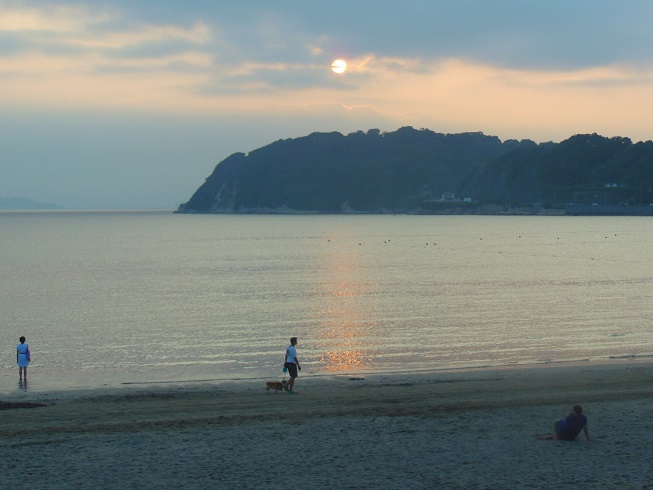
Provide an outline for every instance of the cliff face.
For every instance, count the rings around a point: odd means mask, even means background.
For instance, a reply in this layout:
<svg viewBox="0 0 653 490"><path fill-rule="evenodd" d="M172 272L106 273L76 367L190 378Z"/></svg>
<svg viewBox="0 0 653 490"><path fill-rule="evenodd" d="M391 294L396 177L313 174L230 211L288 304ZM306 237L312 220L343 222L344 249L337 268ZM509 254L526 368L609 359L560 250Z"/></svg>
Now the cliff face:
<svg viewBox="0 0 653 490"><path fill-rule="evenodd" d="M648 185L648 195L653 187L653 142L634 144L627 138L606 138L596 135L577 135L558 144L550 143L537 144L529 140L501 142L498 138L480 133L442 134L405 127L388 134L377 130L361 131L345 136L339 133L314 133L302 138L281 140L246 154L236 153L221 162L190 199L177 210L182 213L343 213L428 212L444 194L453 194L457 198L467 198L479 204L490 203L511 206L527 203L543 203L550 207L561 203L595 201L600 193L604 204L650 199L640 187Z"/></svg>

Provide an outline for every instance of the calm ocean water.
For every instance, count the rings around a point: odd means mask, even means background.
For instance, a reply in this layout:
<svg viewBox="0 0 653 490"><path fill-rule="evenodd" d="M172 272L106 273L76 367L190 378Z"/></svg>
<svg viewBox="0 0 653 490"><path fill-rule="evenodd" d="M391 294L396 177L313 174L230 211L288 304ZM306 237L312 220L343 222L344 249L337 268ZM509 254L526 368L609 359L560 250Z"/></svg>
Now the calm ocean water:
<svg viewBox="0 0 653 490"><path fill-rule="evenodd" d="M265 216L179 215L157 212L1 212L0 217L0 361L0 391L17 390L15 347L20 335L27 336L33 356L29 388L38 390L156 382L281 377L282 357L290 336L299 336L298 350L304 369L300 375L345 374L590 360L653 356L653 219L632 217L360 216Z"/></svg>

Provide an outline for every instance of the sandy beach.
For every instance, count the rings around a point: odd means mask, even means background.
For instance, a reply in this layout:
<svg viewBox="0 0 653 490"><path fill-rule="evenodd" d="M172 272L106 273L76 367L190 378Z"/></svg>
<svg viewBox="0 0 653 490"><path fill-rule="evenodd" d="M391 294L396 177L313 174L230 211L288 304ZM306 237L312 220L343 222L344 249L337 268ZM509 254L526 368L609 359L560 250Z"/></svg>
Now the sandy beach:
<svg viewBox="0 0 653 490"><path fill-rule="evenodd" d="M299 377L296 394L265 394L264 381L127 385L119 389L39 393L20 391L0 397L0 473L4 487L60 488L288 488L399 488L653 488L653 410L653 363L616 362L608 365L581 364L367 376ZM554 419L566 415L574 404L584 405L593 441L587 442L582 435L574 442L538 440L537 435L550 432Z"/></svg>

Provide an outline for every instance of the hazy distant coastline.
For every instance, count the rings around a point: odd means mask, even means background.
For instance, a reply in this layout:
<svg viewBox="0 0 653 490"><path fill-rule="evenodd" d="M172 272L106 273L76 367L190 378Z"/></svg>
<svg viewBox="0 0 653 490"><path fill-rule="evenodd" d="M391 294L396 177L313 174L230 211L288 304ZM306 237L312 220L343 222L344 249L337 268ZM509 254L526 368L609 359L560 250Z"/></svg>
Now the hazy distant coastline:
<svg viewBox="0 0 653 490"><path fill-rule="evenodd" d="M56 204L39 202L23 197L0 197L0 210L63 210L65 208Z"/></svg>

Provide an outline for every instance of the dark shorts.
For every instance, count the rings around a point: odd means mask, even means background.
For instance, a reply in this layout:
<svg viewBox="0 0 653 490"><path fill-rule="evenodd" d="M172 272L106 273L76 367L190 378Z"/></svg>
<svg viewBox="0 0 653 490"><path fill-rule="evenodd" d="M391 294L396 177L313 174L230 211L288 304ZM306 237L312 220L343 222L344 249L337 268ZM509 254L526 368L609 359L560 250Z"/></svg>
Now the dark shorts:
<svg viewBox="0 0 653 490"><path fill-rule="evenodd" d="M297 365L294 363L288 362L287 361L286 366L288 369L289 376L295 379L298 375Z"/></svg>
<svg viewBox="0 0 653 490"><path fill-rule="evenodd" d="M555 433L556 437L561 438L564 436L564 432L565 424L564 420L557 420L554 425Z"/></svg>
<svg viewBox="0 0 653 490"><path fill-rule="evenodd" d="M576 439L577 435L572 434L565 420L559 420L555 422L555 429L556 435L558 439L563 440L572 441Z"/></svg>

